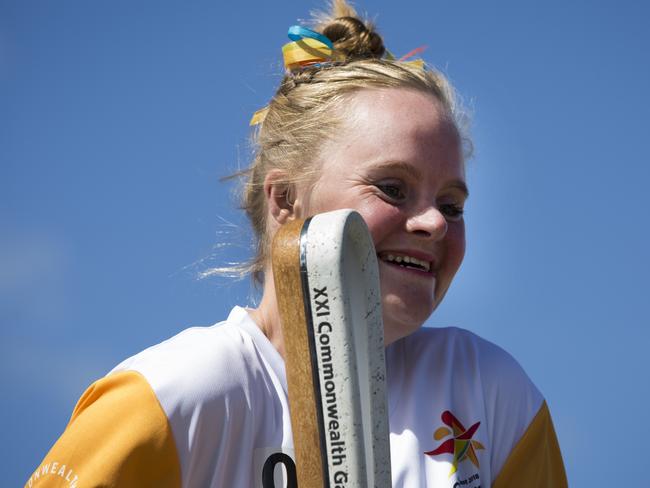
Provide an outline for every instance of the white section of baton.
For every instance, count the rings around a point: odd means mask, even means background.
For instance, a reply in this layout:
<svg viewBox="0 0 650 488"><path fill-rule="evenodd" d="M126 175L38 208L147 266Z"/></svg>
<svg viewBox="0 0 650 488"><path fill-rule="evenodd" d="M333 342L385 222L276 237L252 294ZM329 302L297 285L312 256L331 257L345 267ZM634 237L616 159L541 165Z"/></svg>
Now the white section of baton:
<svg viewBox="0 0 650 488"><path fill-rule="evenodd" d="M322 407L330 481L330 486L371 487L389 487L391 483L388 420L385 387L385 366L380 296L376 255L367 227L359 214L347 209L314 216L308 226L306 258L315 345L318 360ZM327 308L324 304L324 296L315 291L327 289Z"/></svg>

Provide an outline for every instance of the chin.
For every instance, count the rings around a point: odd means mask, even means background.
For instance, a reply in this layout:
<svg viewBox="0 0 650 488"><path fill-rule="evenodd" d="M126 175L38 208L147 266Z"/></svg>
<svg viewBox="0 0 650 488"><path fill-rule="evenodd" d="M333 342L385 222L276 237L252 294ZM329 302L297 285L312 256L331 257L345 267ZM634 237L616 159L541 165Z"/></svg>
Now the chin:
<svg viewBox="0 0 650 488"><path fill-rule="evenodd" d="M422 300L416 304L410 299L408 304L401 300L395 304L395 297L385 297L383 301L383 315L385 344L387 345L411 334L420 329L433 312L434 308L433 303L428 306L423 306Z"/></svg>

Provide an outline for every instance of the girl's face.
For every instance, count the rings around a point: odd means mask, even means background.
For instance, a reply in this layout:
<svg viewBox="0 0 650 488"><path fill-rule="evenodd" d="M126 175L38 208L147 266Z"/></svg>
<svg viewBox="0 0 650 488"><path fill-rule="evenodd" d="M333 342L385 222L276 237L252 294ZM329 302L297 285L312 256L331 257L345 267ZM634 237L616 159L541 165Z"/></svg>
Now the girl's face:
<svg viewBox="0 0 650 488"><path fill-rule="evenodd" d="M467 195L461 145L455 125L449 120L440 103L433 96L407 89L361 90L352 97L346 111L346 125L322 150L320 158L320 174L311 188L299 192L303 216L344 208L353 208L361 214L369 227L378 256L386 345L417 330L440 303L463 259L465 247L463 208Z"/></svg>

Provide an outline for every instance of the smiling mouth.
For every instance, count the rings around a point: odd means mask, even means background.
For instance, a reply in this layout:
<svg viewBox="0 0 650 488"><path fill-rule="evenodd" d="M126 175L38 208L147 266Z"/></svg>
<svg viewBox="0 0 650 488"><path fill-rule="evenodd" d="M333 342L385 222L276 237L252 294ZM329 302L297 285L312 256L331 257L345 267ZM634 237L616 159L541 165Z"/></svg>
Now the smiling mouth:
<svg viewBox="0 0 650 488"><path fill-rule="evenodd" d="M413 269L429 273L431 267L431 262L421 260L414 257L403 254L389 253L382 253L378 255L380 260L391 264L400 266L400 267Z"/></svg>

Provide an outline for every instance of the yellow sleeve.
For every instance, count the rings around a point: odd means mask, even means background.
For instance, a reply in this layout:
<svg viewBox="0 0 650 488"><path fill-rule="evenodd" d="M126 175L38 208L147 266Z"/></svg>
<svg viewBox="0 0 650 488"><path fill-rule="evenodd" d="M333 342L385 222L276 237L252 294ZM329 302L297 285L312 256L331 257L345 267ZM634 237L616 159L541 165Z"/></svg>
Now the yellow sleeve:
<svg viewBox="0 0 650 488"><path fill-rule="evenodd" d="M511 488L516 487L539 488L564 488L568 485L559 446L547 404L544 401L540 409L522 437L514 448L493 484L493 488Z"/></svg>
<svg viewBox="0 0 650 488"><path fill-rule="evenodd" d="M136 372L128 371L111 374L91 385L81 397L64 432L26 484L28 488L60 487L77 488L102 486L121 487L181 487L180 466L173 436L166 416L154 393L145 378Z"/></svg>

